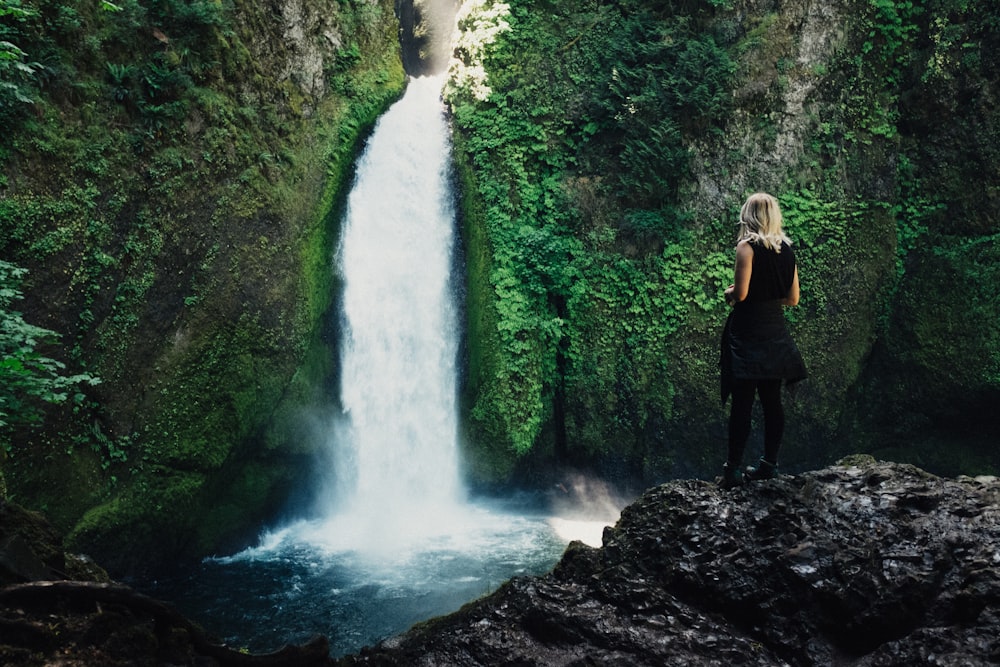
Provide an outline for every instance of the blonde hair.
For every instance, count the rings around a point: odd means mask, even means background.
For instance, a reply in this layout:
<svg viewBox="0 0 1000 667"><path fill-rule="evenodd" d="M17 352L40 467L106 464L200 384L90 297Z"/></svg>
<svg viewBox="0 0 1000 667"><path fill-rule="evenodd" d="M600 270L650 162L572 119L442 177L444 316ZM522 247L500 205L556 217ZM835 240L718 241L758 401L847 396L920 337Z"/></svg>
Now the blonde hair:
<svg viewBox="0 0 1000 667"><path fill-rule="evenodd" d="M770 194L760 192L750 195L742 207L738 226L737 243L747 240L753 243L757 243L776 252L780 252L782 242L791 245L791 239L782 231L782 216L778 200Z"/></svg>

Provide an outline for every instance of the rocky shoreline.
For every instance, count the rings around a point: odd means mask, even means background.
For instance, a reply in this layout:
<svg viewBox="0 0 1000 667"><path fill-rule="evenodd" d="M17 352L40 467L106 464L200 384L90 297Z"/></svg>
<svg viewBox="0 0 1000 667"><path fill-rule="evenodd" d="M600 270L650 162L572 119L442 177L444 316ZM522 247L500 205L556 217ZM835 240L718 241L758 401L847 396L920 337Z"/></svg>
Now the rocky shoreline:
<svg viewBox="0 0 1000 667"><path fill-rule="evenodd" d="M62 594L51 584L15 584L0 591L0 662L28 665L150 664L177 665L280 664L475 666L516 665L986 665L1000 663L1000 480L994 477L944 479L911 466L855 457L826 468L724 492L708 481L676 480L651 489L623 511L620 521L605 531L603 547L597 549L573 542L551 574L513 579L490 595L354 655L335 660L325 654L323 639L262 657L215 645L198 628L163 605L118 585L62 583Z"/></svg>

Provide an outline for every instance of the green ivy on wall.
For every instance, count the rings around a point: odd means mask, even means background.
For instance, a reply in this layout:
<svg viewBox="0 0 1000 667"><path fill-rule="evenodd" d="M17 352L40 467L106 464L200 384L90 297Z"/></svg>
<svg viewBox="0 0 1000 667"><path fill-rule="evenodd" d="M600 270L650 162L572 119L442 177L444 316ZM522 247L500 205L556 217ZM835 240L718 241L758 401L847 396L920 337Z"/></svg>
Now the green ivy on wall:
<svg viewBox="0 0 1000 667"><path fill-rule="evenodd" d="M496 14L497 3L483 9L502 30L487 30L488 21L475 23L496 45L481 52L489 77L472 85L456 79L447 95L454 113L460 167L475 172L476 199L485 207L473 224L482 225L492 251L485 268L471 267L472 275L488 275L492 293L471 292L471 311L484 314L497 339L473 333L472 419L479 426L474 437L522 456L534 447L544 426L552 421L555 396L579 396L574 387L591 387L611 398L625 377L640 393L657 383L664 398L671 393L666 339L683 325L692 310L710 311L717 308L728 261L720 251L709 251L707 261L691 251L686 214L676 206L678 176L687 168L686 138L711 129L728 107L728 82L735 70L727 50L691 18L673 22L658 21L640 2L614 8L596 2L567 6L521 1ZM591 429L571 415L586 413L582 407L571 411L569 431ZM670 412L666 398L652 411Z"/></svg>
<svg viewBox="0 0 1000 667"><path fill-rule="evenodd" d="M718 210L737 208L746 188L766 188L780 198L801 270L803 302L787 315L808 354L812 376L793 420L803 453L850 421L850 402L879 339L888 336L909 282L920 279L931 248L948 241L942 236L961 181L943 166L960 154L944 133L924 146L907 124L933 85L966 86L988 66L980 57L990 40L986 4L972 1L867 0L836 4L821 18L794 4L766 14L738 13L731 3L543 2L477 2L480 13L466 17L464 36L479 46L459 49L461 76L454 77L447 98L454 115L457 160L463 173L466 241L470 256L470 376L467 391L474 455L493 461L483 477L502 480L525 457L594 465L610 459L683 466L718 429L714 348L726 310L719 295L732 278L731 228ZM981 171L989 168L993 141L987 129L973 155L982 152ZM934 168L954 181L942 189ZM993 128L983 110L974 124ZM964 220L981 220L978 212L967 211Z"/></svg>

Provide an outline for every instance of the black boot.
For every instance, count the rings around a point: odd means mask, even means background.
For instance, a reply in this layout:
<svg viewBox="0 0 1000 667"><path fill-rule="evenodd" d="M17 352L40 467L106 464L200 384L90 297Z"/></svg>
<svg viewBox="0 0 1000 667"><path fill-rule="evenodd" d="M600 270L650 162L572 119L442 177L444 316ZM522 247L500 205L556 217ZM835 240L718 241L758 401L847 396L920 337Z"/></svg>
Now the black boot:
<svg viewBox="0 0 1000 667"><path fill-rule="evenodd" d="M777 464L767 461L762 457L756 467L747 467L746 472L746 477L750 480L756 481L760 480L773 479L779 475Z"/></svg>
<svg viewBox="0 0 1000 667"><path fill-rule="evenodd" d="M745 483L742 472L736 464L731 464L728 462L724 464L722 479L720 483L720 487L726 490L741 486Z"/></svg>

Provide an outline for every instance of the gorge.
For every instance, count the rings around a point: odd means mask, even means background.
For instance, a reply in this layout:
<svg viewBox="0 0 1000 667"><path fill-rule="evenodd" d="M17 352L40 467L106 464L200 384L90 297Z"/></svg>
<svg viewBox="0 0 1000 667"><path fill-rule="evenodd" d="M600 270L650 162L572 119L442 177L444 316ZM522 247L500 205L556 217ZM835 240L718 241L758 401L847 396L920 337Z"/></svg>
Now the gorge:
<svg viewBox="0 0 1000 667"><path fill-rule="evenodd" d="M308 516L271 528L255 545L236 554L213 558L135 584L138 588L172 604L229 644L264 652L320 634L328 637L335 658L400 632L427 618L450 612L516 574L538 574L550 568L569 540L551 526L543 504L468 498L461 474L457 421L458 293L453 283L455 218L448 127L440 99L441 76L410 79L403 97L379 118L361 155L347 204L336 269L343 283L340 412L324 417L328 450L316 460L319 480L314 509ZM563 516L560 526L564 531L573 525Z"/></svg>
<svg viewBox="0 0 1000 667"><path fill-rule="evenodd" d="M926 2L757 0L577 2L468 0L459 6L444 94L452 131L463 276L455 403L461 480L475 494L555 488L580 470L633 493L670 480L711 479L721 464L723 415L717 396L717 338L726 309L719 296L731 273L733 213L747 190L768 189L780 199L802 268L802 306L789 317L812 376L790 407L786 467L804 489L824 466L858 451L909 463L950 478L996 474L1000 380L1000 312L997 210L999 17L985 0ZM72 551L92 554L115 576L162 572L168 564L239 552L257 543L258 533L309 506L328 432L312 418L347 408L337 389L350 372L335 350L346 331L334 315L346 286L331 269L357 155L378 118L404 91L403 64L423 47L400 47L399 20L419 5L384 1L285 0L272 5L171 0L80 5L27 1L1 5L0 258L28 271L16 285L4 284L5 311L62 335L34 350L102 380L41 409L42 422L20 421L3 397L2 468L8 499L48 514ZM15 385L18 350L5 348L3 392ZM353 495L343 479L331 491L333 506Z"/></svg>

